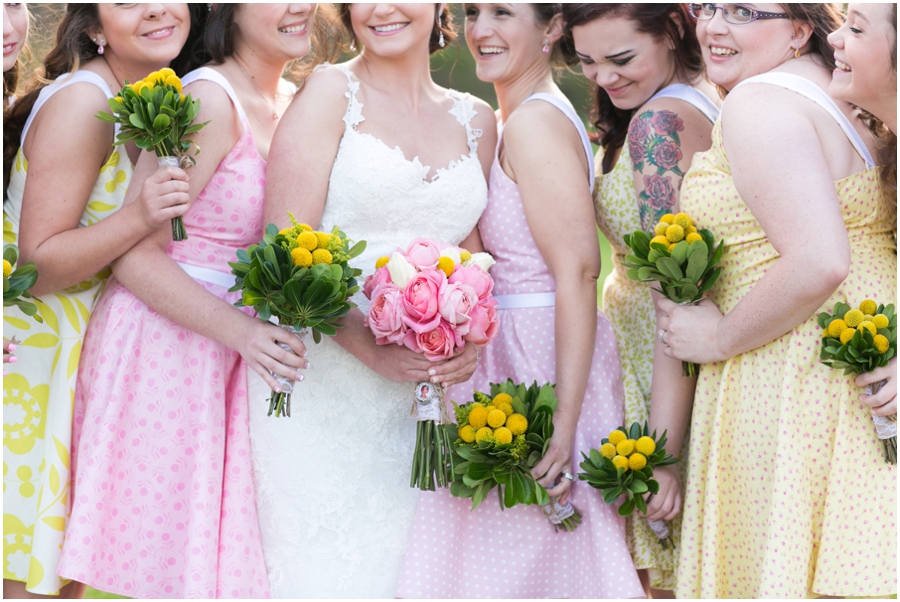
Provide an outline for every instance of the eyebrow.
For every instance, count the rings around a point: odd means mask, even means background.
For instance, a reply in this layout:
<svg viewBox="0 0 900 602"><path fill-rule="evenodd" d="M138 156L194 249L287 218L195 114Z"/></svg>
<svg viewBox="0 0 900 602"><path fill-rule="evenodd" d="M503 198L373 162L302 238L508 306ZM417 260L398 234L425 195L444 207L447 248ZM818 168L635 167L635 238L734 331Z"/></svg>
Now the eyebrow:
<svg viewBox="0 0 900 602"><path fill-rule="evenodd" d="M629 49L612 55L608 55L603 58L607 59L612 59L617 58L632 52L633 51Z"/></svg>

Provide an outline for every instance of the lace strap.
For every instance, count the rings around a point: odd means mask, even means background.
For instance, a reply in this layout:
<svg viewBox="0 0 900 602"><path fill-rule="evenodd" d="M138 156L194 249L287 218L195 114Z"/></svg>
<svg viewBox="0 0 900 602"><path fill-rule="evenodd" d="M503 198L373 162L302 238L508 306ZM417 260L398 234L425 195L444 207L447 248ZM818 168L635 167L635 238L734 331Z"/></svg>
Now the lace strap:
<svg viewBox="0 0 900 602"><path fill-rule="evenodd" d="M360 87L360 82L345 64L338 64L334 66L344 73L348 81L348 90L344 95L348 100L348 104L346 112L343 119L347 128L356 129L359 123L366 119L362 114L363 105L358 100L356 95ZM331 65L326 63L315 68L318 70Z"/></svg>
<svg viewBox="0 0 900 602"><path fill-rule="evenodd" d="M23 128L20 140L20 146L22 146L32 123L38 112L47 101L56 93L68 86L77 83L90 83L97 87L109 98L113 98L114 95L106 81L99 75L93 72L85 70L79 70L73 73L64 74L42 89L29 115ZM115 136L119 134L120 124L115 124L114 128Z"/></svg>
<svg viewBox="0 0 900 602"><path fill-rule="evenodd" d="M483 134L483 129L471 128L471 121L477 114L474 108L474 104L471 100L471 96L467 93L463 93L453 90L447 90L447 97L453 100L453 106L449 111L457 120L462 125L466 128L467 138L467 142L471 156L477 158L478 140Z"/></svg>

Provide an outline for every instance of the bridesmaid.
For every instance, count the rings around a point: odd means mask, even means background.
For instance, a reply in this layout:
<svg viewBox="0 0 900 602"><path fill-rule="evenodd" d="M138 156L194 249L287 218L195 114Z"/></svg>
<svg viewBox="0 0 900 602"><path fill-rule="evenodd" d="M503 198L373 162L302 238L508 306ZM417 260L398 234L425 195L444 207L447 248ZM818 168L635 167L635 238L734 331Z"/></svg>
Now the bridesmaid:
<svg viewBox="0 0 900 602"><path fill-rule="evenodd" d="M828 42L835 50L836 65L828 93L834 98L850 102L877 117L884 124L879 130L881 156L885 163L881 169L882 189L889 199L896 203L897 125L897 3L872 4L856 3L848 5L847 19L839 29L828 36ZM862 388L883 380L888 382L874 395L860 395L860 401L869 407L874 414L884 416L897 415L897 360L896 355L888 365L857 377L856 384ZM896 239L897 226L895 221L894 234Z"/></svg>
<svg viewBox="0 0 900 602"><path fill-rule="evenodd" d="M691 4L710 80L729 92L713 131L710 151L696 155L682 186L681 207L726 244L722 274L700 307L679 307L666 300L659 300L660 334L669 356L702 364L694 404L677 588L677 597L882 597L896 593L896 467L886 464L868 407L858 402L859 391L850 378L818 361L822 335L815 316L842 301L855 306L867 298L896 304L897 262L892 232L897 206L882 195L869 147L875 144L870 132L846 102L835 103L826 93L836 63L825 37L841 24L839 4L756 4L752 6Z"/></svg>
<svg viewBox="0 0 900 602"><path fill-rule="evenodd" d="M485 248L498 262L491 270L500 307L499 336L486 348L472 381L452 388L447 397L460 401L471 400L473 389L488 392L488 383L511 379L521 382L555 382L559 405L554 417L555 430L546 454L531 472L559 503L570 501L583 515L583 524L571 533L557 532L538 506L519 506L501 512L493 496L472 512L471 500L452 498L447 489L421 495L401 581L399 597L616 598L644 595L626 545L624 520L587 485L573 480L579 451L599 446L600 440L623 421L623 394L614 332L596 306L600 253L592 214L593 156L584 125L552 78L553 67L574 64L572 49L561 39L563 23L559 4L466 4L466 40L475 59L478 78L493 83L498 97L501 137L490 175L488 205L478 224Z"/></svg>
<svg viewBox="0 0 900 602"><path fill-rule="evenodd" d="M184 218L188 239L174 244L165 228L142 240L114 264L114 275L100 299L86 340L75 402L73 510L59 574L116 594L140 598L225 597L267 597L269 592L259 537L249 451L245 362L275 384L268 370L299 379L298 370L306 365L303 346L296 338L232 305L241 295L226 291L235 282L228 265L237 250L260 241L267 152L275 129L296 88L280 77L289 62L310 52L316 4L218 4L211 11L200 55L209 64L184 76L185 92L203 100L197 122L212 122L193 137L203 150L189 176L192 209ZM136 169L136 182L155 177L156 156L144 152ZM287 342L297 355L282 350L275 341Z"/></svg>
<svg viewBox="0 0 900 602"><path fill-rule="evenodd" d="M134 81L171 64L178 66L184 57L179 57L194 22L187 4L69 4L57 34L57 43L45 59L40 86L16 100L4 123L4 140L19 146L17 154L4 152L4 173L11 173L4 210L4 241L19 244L20 262L35 262L40 275L32 291L43 300L37 304L44 320L41 325L15 308L4 308L4 336L21 341L16 351L19 362L7 365L9 374L4 378L4 596L21 597L29 594L80 596L81 585L58 579L57 572L71 498L69 468L75 376L87 321L108 274L107 266L134 244L188 209L186 175L179 170L163 170L134 191L139 201L121 208L138 150L134 145L114 147L116 128L93 117L99 111L109 111L107 101L125 80Z"/></svg>
<svg viewBox="0 0 900 602"><path fill-rule="evenodd" d="M648 284L629 280L621 263L628 250L623 236L638 229L650 232L664 214L678 212L682 174L687 172L694 153L709 149L712 124L718 114L715 89L704 77L701 53L688 10L682 4L564 4L563 11L567 32L573 39L584 75L598 84L595 110L602 152L597 155L596 168L600 173L594 195L597 223L614 248L614 270L605 280L602 306L615 331L621 360L625 395L625 424L649 421L651 430L668 431L668 451L683 458L688 446L683 445L696 379L683 377L680 362L664 356L655 334L656 314L652 299L659 296ZM682 463L654 471L661 490L649 499L647 517L634 514L626 521L628 545L646 588L672 591L675 587L675 549L663 550L647 521L669 521L668 530L678 548L680 529ZM669 597L668 591L655 591L652 597Z"/></svg>

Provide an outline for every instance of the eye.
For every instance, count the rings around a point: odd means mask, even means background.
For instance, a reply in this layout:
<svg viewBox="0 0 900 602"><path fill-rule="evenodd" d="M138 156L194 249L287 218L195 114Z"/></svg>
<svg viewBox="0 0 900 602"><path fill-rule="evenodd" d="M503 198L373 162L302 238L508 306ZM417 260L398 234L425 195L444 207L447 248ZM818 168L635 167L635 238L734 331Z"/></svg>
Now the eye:
<svg viewBox="0 0 900 602"><path fill-rule="evenodd" d="M851 26L850 28L849 26L850 31L851 31L855 34L859 34L863 33L862 30L859 29Z"/></svg>
<svg viewBox="0 0 900 602"><path fill-rule="evenodd" d="M617 59L612 61L615 65L619 66L623 66L629 63L634 57L632 56L633 57L628 57L620 59Z"/></svg>
<svg viewBox="0 0 900 602"><path fill-rule="evenodd" d="M465 13L466 18L470 18L477 17L478 13L478 12L477 8L476 8L472 6L466 8Z"/></svg>
<svg viewBox="0 0 900 602"><path fill-rule="evenodd" d="M496 8L494 14L497 16L511 16L511 14L507 9L503 8Z"/></svg>
<svg viewBox="0 0 900 602"><path fill-rule="evenodd" d="M582 65L591 65L595 64L595 61L594 61L588 57L585 57L579 56L579 59Z"/></svg>
<svg viewBox="0 0 900 602"><path fill-rule="evenodd" d="M129 8L137 5L135 4L137 3L115 3L115 6L125 8Z"/></svg>

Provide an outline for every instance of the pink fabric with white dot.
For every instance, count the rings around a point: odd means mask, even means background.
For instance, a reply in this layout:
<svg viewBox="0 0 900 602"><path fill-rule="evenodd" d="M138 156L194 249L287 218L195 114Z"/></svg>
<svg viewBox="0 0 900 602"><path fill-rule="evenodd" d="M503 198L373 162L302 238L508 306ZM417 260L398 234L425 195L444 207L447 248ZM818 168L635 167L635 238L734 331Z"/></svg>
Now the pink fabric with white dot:
<svg viewBox="0 0 900 602"><path fill-rule="evenodd" d="M98 303L85 340L79 369L73 436L73 510L58 574L108 592L136 598L270 597L260 541L250 457L246 368L237 352L173 323L152 310L112 277ZM262 207L266 163L258 154L248 122L241 111L243 134L183 219L190 239L168 246L172 259L227 273L237 248L256 243L262 236ZM206 290L231 304L240 297L214 284L199 282Z"/></svg>

